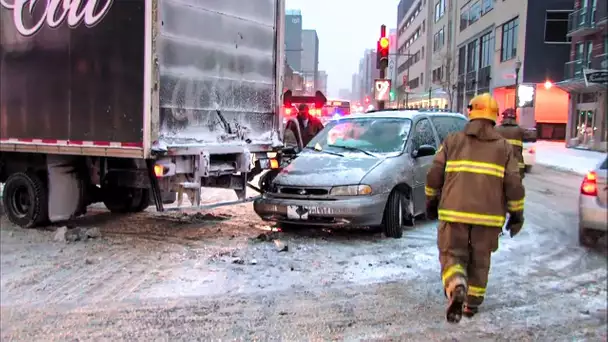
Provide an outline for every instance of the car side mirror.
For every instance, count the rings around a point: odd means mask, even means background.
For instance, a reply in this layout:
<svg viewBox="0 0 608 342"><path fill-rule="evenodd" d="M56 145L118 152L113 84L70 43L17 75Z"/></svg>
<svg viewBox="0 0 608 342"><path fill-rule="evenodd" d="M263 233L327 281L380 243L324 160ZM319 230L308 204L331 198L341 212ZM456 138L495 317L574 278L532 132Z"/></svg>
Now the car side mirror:
<svg viewBox="0 0 608 342"><path fill-rule="evenodd" d="M413 152L412 150L412 158L415 158L413 159L429 156L435 155L436 151L435 147L434 147L430 145L422 145L416 149L415 148Z"/></svg>

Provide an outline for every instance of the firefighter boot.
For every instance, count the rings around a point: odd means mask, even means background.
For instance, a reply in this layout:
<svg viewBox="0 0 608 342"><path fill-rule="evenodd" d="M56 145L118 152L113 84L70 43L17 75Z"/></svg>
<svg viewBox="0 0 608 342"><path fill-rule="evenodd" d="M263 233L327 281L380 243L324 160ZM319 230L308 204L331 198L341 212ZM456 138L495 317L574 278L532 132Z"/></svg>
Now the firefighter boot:
<svg viewBox="0 0 608 342"><path fill-rule="evenodd" d="M465 304L464 308L463 309L463 313L467 318L471 318L476 314L478 313L478 308L476 307L469 306Z"/></svg>
<svg viewBox="0 0 608 342"><path fill-rule="evenodd" d="M446 318L449 323L457 323L461 320L463 312L463 306L466 296L466 289L464 285L460 284L455 286L453 290L450 292L449 301L446 313Z"/></svg>

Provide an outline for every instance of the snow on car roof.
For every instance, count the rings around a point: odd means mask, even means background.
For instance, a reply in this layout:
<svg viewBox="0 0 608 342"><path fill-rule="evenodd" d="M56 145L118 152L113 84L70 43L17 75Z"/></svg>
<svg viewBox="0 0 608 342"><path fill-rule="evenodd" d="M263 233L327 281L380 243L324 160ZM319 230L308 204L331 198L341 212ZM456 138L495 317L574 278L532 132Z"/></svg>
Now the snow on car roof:
<svg viewBox="0 0 608 342"><path fill-rule="evenodd" d="M422 110L384 110L380 111L376 111L364 113L353 114L343 117L332 119L332 121L335 120L355 119L364 118L404 118L413 119L419 116L450 116L466 118L465 116L459 113L449 112L426 111Z"/></svg>

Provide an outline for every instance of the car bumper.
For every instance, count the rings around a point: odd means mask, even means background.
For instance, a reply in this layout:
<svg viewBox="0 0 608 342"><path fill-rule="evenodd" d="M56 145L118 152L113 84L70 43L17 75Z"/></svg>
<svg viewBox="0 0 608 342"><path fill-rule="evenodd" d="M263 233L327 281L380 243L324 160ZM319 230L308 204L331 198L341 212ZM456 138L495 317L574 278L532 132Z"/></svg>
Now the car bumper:
<svg viewBox="0 0 608 342"><path fill-rule="evenodd" d="M608 208L601 205L598 201L596 197L592 196L580 195L579 200L579 219L580 225L584 228L604 231L608 231L608 226L607 228L608 220Z"/></svg>
<svg viewBox="0 0 608 342"><path fill-rule="evenodd" d="M372 226L381 225L388 194L379 194L381 195L366 196L347 198L339 200L308 200L272 197L267 196L254 201L254 211L264 220L269 221L307 225L330 226ZM300 218L294 216L294 210L297 214L304 213Z"/></svg>

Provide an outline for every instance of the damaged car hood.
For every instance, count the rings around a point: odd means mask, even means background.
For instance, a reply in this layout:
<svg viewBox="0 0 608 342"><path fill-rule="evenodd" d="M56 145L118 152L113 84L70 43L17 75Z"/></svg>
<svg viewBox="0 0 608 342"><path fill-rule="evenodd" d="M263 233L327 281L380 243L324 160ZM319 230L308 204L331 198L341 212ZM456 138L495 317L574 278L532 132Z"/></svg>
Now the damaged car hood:
<svg viewBox="0 0 608 342"><path fill-rule="evenodd" d="M376 158L368 156L353 156L347 155L343 156L336 156L319 152L304 152L297 157L287 168L283 169L279 175L278 174L273 183L282 185L305 186L320 186L325 187L339 185L348 185L359 184L366 174L382 162L385 158Z"/></svg>

